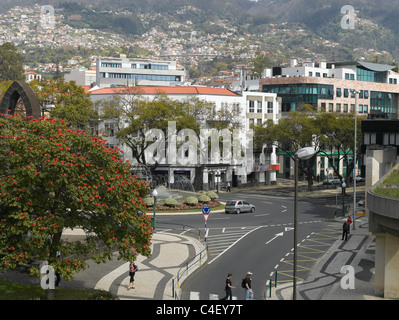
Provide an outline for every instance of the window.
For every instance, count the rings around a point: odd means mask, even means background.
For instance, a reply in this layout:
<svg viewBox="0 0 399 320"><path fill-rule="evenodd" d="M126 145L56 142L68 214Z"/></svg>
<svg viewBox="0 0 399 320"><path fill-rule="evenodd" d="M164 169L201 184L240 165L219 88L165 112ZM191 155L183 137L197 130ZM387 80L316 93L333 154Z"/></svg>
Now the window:
<svg viewBox="0 0 399 320"><path fill-rule="evenodd" d="M320 72L316 72L316 77L320 77Z"/></svg>
<svg viewBox="0 0 399 320"><path fill-rule="evenodd" d="M364 98L367 99L369 98L369 92L370 91L366 90L364 92Z"/></svg>
<svg viewBox="0 0 399 320"><path fill-rule="evenodd" d="M257 119L257 125L260 126L262 125L262 119Z"/></svg>
<svg viewBox="0 0 399 320"><path fill-rule="evenodd" d="M249 113L254 113L255 101L251 100L249 100Z"/></svg>
<svg viewBox="0 0 399 320"><path fill-rule="evenodd" d="M364 134L364 139L363 143L366 145L370 144L370 133L366 132Z"/></svg>
<svg viewBox="0 0 399 320"><path fill-rule="evenodd" d="M257 113L262 113L262 101L257 101Z"/></svg>
<svg viewBox="0 0 399 320"><path fill-rule="evenodd" d="M341 105L342 104L338 103L336 105L336 112L341 112Z"/></svg>
<svg viewBox="0 0 399 320"><path fill-rule="evenodd" d="M342 93L341 88L337 88L336 91L336 93L337 97L341 97L342 95Z"/></svg>
<svg viewBox="0 0 399 320"><path fill-rule="evenodd" d="M361 104L359 104L358 108L358 112L361 113L363 113L363 105Z"/></svg>
<svg viewBox="0 0 399 320"><path fill-rule="evenodd" d="M344 113L348 113L348 104L344 104L343 107L343 111Z"/></svg>
<svg viewBox="0 0 399 320"><path fill-rule="evenodd" d="M168 65L164 65L154 64L148 63L150 64L140 64L140 68L143 69L149 69L164 70L168 70Z"/></svg>
<svg viewBox="0 0 399 320"><path fill-rule="evenodd" d="M102 62L101 65L101 67L112 68L122 68L122 63L116 63L106 62Z"/></svg>
<svg viewBox="0 0 399 320"><path fill-rule="evenodd" d="M113 137L115 134L115 128L114 130L115 124L113 123L107 122L106 121L104 125L105 127L105 135L109 137Z"/></svg>
<svg viewBox="0 0 399 320"><path fill-rule="evenodd" d="M309 77L312 77L313 76L313 72L310 71L309 73Z"/></svg>
<svg viewBox="0 0 399 320"><path fill-rule="evenodd" d="M364 105L363 108L363 113L368 113L368 105Z"/></svg>
<svg viewBox="0 0 399 320"><path fill-rule="evenodd" d="M273 113L273 102L268 101L267 104L267 113Z"/></svg>
<svg viewBox="0 0 399 320"><path fill-rule="evenodd" d="M233 103L232 106L233 113L234 115L238 115L240 112L240 103Z"/></svg>
<svg viewBox="0 0 399 320"><path fill-rule="evenodd" d="M250 129L253 124L254 126L254 119L249 119L249 127Z"/></svg>
<svg viewBox="0 0 399 320"><path fill-rule="evenodd" d="M344 89L344 97L349 97L349 90L348 89Z"/></svg>
<svg viewBox="0 0 399 320"><path fill-rule="evenodd" d="M146 80L161 81L180 81L180 76L166 75L160 75L144 74L140 74L120 73L109 73L108 76L109 78L124 79L137 79L141 80L142 79Z"/></svg>
<svg viewBox="0 0 399 320"><path fill-rule="evenodd" d="M360 90L359 93L359 98L362 99L363 97L363 90Z"/></svg>
<svg viewBox="0 0 399 320"><path fill-rule="evenodd" d="M327 78L327 73L323 73L323 77L326 78Z"/></svg>
<svg viewBox="0 0 399 320"><path fill-rule="evenodd" d="M136 63L132 63L131 66L132 69L136 69L137 68L137 64Z"/></svg>
<svg viewBox="0 0 399 320"><path fill-rule="evenodd" d="M355 112L355 104L351 104L351 107L350 112L353 113Z"/></svg>
<svg viewBox="0 0 399 320"><path fill-rule="evenodd" d="M329 108L328 112L331 112L329 113L333 112L334 103L333 105L333 103L329 103Z"/></svg>
<svg viewBox="0 0 399 320"><path fill-rule="evenodd" d="M370 136L370 144L376 144L376 133L371 133Z"/></svg>

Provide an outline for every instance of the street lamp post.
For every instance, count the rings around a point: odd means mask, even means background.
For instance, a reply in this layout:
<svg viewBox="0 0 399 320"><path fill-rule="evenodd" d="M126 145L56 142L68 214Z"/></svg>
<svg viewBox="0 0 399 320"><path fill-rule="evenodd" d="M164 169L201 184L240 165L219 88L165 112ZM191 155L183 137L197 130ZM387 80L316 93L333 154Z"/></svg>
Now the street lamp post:
<svg viewBox="0 0 399 320"><path fill-rule="evenodd" d="M342 214L344 218L345 216L345 207L344 205L345 201L344 203L345 197L345 192L346 184L344 178L342 181Z"/></svg>
<svg viewBox="0 0 399 320"><path fill-rule="evenodd" d="M156 209L157 197L158 193L156 189L154 189L152 193L152 195L154 199L154 208L152 224L153 228L153 232L155 233L156 231Z"/></svg>
<svg viewBox="0 0 399 320"><path fill-rule="evenodd" d="M353 230L355 230L356 207L356 173L357 163L356 159L357 155L357 119L358 103L357 99L359 92L359 90L354 90L355 98L355 116L354 137L354 154L353 159L354 163L353 176L353 220L352 218L353 224Z"/></svg>
<svg viewBox="0 0 399 320"><path fill-rule="evenodd" d="M296 264L297 258L297 215L298 181L298 163L299 159L304 160L309 159L314 156L315 152L314 147L307 147L298 150L295 155L295 176L294 199L294 245L293 252L294 250L293 263L293 300L296 300L297 297L296 292L297 280L296 276L297 270L297 262Z"/></svg>

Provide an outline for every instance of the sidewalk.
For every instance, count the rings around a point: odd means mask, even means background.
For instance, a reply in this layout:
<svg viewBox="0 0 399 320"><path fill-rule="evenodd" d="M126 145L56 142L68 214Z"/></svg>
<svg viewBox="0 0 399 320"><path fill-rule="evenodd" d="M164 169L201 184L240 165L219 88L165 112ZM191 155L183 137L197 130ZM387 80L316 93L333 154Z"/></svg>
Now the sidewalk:
<svg viewBox="0 0 399 320"><path fill-rule="evenodd" d="M145 300L149 299L158 300L169 300L174 299L173 294L179 292L176 276L180 270L181 272L179 287L187 276L186 265L188 266L188 274L190 274L206 262L207 258L206 254L201 254L201 263L198 256L204 249L204 245L197 240L191 237L180 234L176 234L157 232L152 236L152 256L149 258L139 256L136 262L139 268L135 275L135 289L128 290L129 281L130 277L128 272L129 268L129 262L115 261L111 261L104 264L97 264L92 261L88 261L89 266L86 270L79 272L73 280L69 283L64 281L60 284L64 287L85 288L97 289L109 291L123 300ZM76 229L70 233L79 233ZM102 278L97 276L102 273ZM192 260L197 257L194 262Z"/></svg>
<svg viewBox="0 0 399 320"><path fill-rule="evenodd" d="M368 225L359 227L360 219L356 219L356 230L351 230L350 234L347 241L341 240L341 236L337 237L338 238L327 253L318 261L306 279L302 282L297 283L297 300L382 300L383 298L374 295L374 291L375 239L368 230ZM272 296L267 300L291 300L293 292L292 282L272 288ZM353 267L354 273L354 278L352 283L349 279L349 272L342 269L345 265ZM337 227L342 227L343 219L336 219Z"/></svg>

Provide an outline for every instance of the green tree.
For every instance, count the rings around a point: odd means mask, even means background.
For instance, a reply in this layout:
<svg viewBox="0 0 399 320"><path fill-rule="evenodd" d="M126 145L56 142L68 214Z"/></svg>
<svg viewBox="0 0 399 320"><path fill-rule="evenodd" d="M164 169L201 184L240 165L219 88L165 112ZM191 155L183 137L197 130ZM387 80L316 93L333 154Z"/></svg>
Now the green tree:
<svg viewBox="0 0 399 320"><path fill-rule="evenodd" d="M0 79L8 81L9 80L17 81L24 80L23 62L23 58L17 51L16 47L10 43L5 43L0 46Z"/></svg>
<svg viewBox="0 0 399 320"><path fill-rule="evenodd" d="M318 137L320 132L314 120L316 113L309 108L304 107L305 111L301 112L295 111L291 111L287 117L282 119L277 123L267 122L261 126L254 126L254 143L256 148L261 148L263 144L276 146L294 161L295 159L295 153L301 148L314 145L316 153L311 159L303 161L304 160L299 160L298 165L301 171L308 176L308 190L311 191L314 172L314 168L316 161L316 155L320 150L320 145Z"/></svg>
<svg viewBox="0 0 399 320"><path fill-rule="evenodd" d="M144 182L138 181L129 174L130 165L120 159L120 150L108 147L104 140L96 136L90 136L85 131L69 128L64 121L45 118L38 120L16 116L2 116L0 120L0 199L0 269L13 269L20 265L24 265L36 260L46 260L56 271L60 272L63 279L70 280L73 275L86 267L85 260L89 254L96 263L112 259L112 253L116 250L119 254L119 258L126 261L135 260L138 254L149 257L151 253L150 247L153 230L150 226L150 218L140 212L145 212L144 196L149 193L149 186ZM69 241L62 236L65 229L80 227L85 233L84 241ZM31 274L37 274L38 270L31 266ZM57 258L57 252L61 253L62 259Z"/></svg>
<svg viewBox="0 0 399 320"><path fill-rule="evenodd" d="M261 78L262 76L263 70L269 66L270 65L270 61L269 57L263 54L261 55L259 55L252 60L252 68L250 71L250 73L254 76L258 78Z"/></svg>
<svg viewBox="0 0 399 320"><path fill-rule="evenodd" d="M49 105L53 105L56 107L50 110L50 116L64 120L74 127L84 128L97 122L98 118L98 114L94 108L89 94L85 92L81 86L76 85L75 81L65 82L64 78L57 80L52 80L48 82L44 81L32 81L30 84L37 96L43 106Z"/></svg>
<svg viewBox="0 0 399 320"><path fill-rule="evenodd" d="M345 179L348 184L354 168L353 154L354 156L354 120L355 122L354 114L340 114L321 112L315 118L315 125L320 128L319 142L322 147L319 154L327 157L329 162L329 167L332 167L335 175L341 179L339 180ZM357 127L357 150L360 150L361 140L361 119L359 117ZM340 164L347 167L345 177L340 173ZM357 152L357 162L360 158L360 152Z"/></svg>
<svg viewBox="0 0 399 320"><path fill-rule="evenodd" d="M107 101L99 101L97 106L100 110L101 120L113 121L116 125L117 131L115 135L119 142L124 143L130 148L133 157L138 163L147 164L145 156L145 150L154 142L151 140L147 140L145 136L146 132L151 129L159 129L163 130L166 144L167 140L167 131L169 121L176 121L176 131L183 129L192 129L198 136L202 125L206 120L211 118L215 120L221 119L222 113L214 111L214 104L196 99L190 99L183 101L176 101L163 94L156 95L151 99L147 99L143 98L138 87L129 87L123 91L119 91L120 94L116 95L114 99Z"/></svg>

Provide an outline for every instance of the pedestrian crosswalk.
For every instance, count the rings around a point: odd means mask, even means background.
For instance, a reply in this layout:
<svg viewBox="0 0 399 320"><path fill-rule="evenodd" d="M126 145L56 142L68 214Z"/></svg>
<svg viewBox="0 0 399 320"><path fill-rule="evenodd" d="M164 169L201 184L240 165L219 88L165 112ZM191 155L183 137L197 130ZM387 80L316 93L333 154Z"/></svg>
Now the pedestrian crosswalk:
<svg viewBox="0 0 399 320"><path fill-rule="evenodd" d="M207 236L206 240L208 248L208 252L211 257L216 257L222 254L226 251L232 246L248 234L259 227L253 226L255 227L251 227L221 228L211 229Z"/></svg>
<svg viewBox="0 0 399 320"><path fill-rule="evenodd" d="M190 300L201 300L200 297L200 292L190 291ZM204 300L221 300L218 294L212 294L212 293L205 296L208 298ZM233 295L232 300L237 300L237 297ZM203 300L205 299L201 299Z"/></svg>

